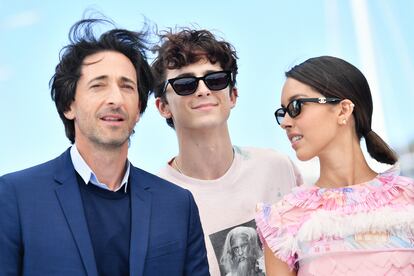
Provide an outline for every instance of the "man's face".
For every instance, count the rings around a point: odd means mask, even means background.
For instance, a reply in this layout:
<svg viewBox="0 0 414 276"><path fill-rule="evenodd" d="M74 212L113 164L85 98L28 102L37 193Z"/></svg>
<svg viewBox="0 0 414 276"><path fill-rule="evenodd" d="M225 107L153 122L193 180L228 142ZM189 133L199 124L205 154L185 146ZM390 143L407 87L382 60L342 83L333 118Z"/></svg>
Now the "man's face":
<svg viewBox="0 0 414 276"><path fill-rule="evenodd" d="M248 238L242 235L239 235L234 237L231 241L231 248L233 256L233 261L237 263L239 263L247 259L248 255L249 248L249 244L247 239Z"/></svg>
<svg viewBox="0 0 414 276"><path fill-rule="evenodd" d="M114 51L103 51L86 57L83 62L80 79L77 83L75 99L71 105L69 111L65 112L65 117L74 121L75 129L75 141L77 145L93 146L111 148L123 146L128 144L128 139L134 127L140 116L139 109L139 97L137 87L137 82L136 71L130 60L122 54Z"/></svg>
<svg viewBox="0 0 414 276"><path fill-rule="evenodd" d="M166 95L167 103L162 102L159 98L156 101L157 108L162 116L166 118L173 118L174 125L177 132L181 130L197 130L195 129L204 130L219 127L227 127L227 120L229 116L231 108L233 108L236 102L237 92L233 87L233 93L230 94L230 86L218 91L211 91L202 80L200 80L197 89L192 95L182 96L176 94L170 84L166 87ZM207 59L203 59L198 62L179 69L167 70L166 79L189 76L202 77L209 73L223 70L219 64L220 63L212 64Z"/></svg>

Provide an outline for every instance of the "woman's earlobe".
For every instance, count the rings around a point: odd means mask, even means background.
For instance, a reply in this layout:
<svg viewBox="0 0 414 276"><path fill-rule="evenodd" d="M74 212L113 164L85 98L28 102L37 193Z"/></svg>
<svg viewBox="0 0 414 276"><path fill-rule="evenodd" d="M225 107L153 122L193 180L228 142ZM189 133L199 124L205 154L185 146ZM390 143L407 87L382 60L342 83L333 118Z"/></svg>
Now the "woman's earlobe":
<svg viewBox="0 0 414 276"><path fill-rule="evenodd" d="M350 100L346 99L340 103L341 107L338 120L338 124L342 125L346 125L349 121L352 116L352 114L354 110L355 104L353 104Z"/></svg>

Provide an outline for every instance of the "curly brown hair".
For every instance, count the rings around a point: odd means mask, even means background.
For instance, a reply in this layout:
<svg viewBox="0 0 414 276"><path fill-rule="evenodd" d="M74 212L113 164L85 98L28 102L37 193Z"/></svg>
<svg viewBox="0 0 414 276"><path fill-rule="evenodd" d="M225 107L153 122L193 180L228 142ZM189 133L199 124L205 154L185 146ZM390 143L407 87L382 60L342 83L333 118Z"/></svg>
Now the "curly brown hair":
<svg viewBox="0 0 414 276"><path fill-rule="evenodd" d="M238 69L237 62L238 57L235 49L230 43L218 38L211 32L204 29L198 30L187 28L180 28L174 31L171 29L164 31L159 34L160 41L160 45L153 47L153 52L158 54L151 66L155 83L153 92L156 97L160 97L162 101L167 102L164 89L163 90L166 79L166 74L167 70L178 69L197 62L205 58L213 64L219 63L223 70L231 71L233 76L233 80L229 87L232 88L235 86ZM170 118L166 120L169 126L174 127L173 120ZM231 94L232 89L229 90Z"/></svg>

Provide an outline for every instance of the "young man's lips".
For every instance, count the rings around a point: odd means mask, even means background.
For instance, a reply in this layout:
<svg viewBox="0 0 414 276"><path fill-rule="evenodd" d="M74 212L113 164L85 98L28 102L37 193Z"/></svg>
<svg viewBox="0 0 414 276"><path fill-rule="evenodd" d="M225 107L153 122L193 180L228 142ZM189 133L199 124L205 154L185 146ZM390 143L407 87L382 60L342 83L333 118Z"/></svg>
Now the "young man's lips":
<svg viewBox="0 0 414 276"><path fill-rule="evenodd" d="M199 104L191 108L196 109L206 109L211 108L217 105L218 104L210 103L207 103L203 104Z"/></svg>

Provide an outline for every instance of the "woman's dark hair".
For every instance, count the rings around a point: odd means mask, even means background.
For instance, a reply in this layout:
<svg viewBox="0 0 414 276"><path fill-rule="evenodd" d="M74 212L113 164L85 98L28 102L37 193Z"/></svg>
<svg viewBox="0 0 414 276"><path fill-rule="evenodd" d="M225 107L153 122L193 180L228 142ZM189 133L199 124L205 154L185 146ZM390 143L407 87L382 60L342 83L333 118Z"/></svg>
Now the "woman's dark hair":
<svg viewBox="0 0 414 276"><path fill-rule="evenodd" d="M209 30L195 30L187 28L183 28L176 32L170 30L159 33L161 45L153 47L153 52L159 53L152 64L152 69L155 81L154 90L155 97L160 97L163 102L167 103L166 94L163 88L166 80L166 70L177 69L195 63L204 58L208 59L212 64L219 63L223 70L231 71L233 76L233 81L230 85L230 89L235 86L238 69L237 62L237 55L233 46L229 43L225 41L217 39ZM173 119L166 119L168 125L174 128ZM229 90L231 94L232 89Z"/></svg>
<svg viewBox="0 0 414 276"><path fill-rule="evenodd" d="M69 31L69 44L62 49L60 53L60 62L56 67L54 76L50 79L51 96L55 103L58 113L64 124L66 135L71 142L75 143L75 134L74 121L66 118L64 113L69 110L71 105L75 98L77 83L81 75L81 70L84 59L88 56L104 51L116 51L126 56L133 64L137 75L140 111L141 115L145 110L147 105L148 96L153 87L153 79L150 66L147 61L145 51L148 50L146 36L146 32L134 32L122 29L115 28L104 33L97 39L93 32L93 27L98 23L112 23L105 19L83 19L74 24Z"/></svg>
<svg viewBox="0 0 414 276"><path fill-rule="evenodd" d="M294 79L311 87L326 97L333 97L343 99L348 99L355 104L353 114L355 121L355 127L356 133L359 139L364 137L369 154L379 162L389 164L395 164L398 159L395 153L382 138L377 135L371 128L373 108L372 98L369 85L366 79L360 70L351 64L339 58L328 56L323 56L319 57L311 58L300 64L295 66L285 73L286 77Z"/></svg>

